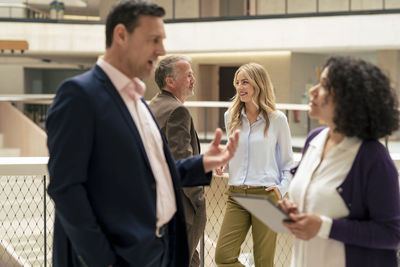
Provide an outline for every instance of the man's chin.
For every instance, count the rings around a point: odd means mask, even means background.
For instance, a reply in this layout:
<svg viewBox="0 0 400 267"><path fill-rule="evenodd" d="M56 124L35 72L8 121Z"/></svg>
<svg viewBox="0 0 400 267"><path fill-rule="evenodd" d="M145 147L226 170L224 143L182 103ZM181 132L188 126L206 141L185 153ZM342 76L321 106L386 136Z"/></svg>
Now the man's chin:
<svg viewBox="0 0 400 267"><path fill-rule="evenodd" d="M139 75L138 74L138 78L142 80L150 77L152 73L152 70L144 72Z"/></svg>

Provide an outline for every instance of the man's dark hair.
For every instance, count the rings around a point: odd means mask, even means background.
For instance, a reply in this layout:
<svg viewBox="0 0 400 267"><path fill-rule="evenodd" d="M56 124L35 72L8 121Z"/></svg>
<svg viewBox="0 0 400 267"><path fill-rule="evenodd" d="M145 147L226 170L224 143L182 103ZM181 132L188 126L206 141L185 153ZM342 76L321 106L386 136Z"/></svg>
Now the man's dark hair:
<svg viewBox="0 0 400 267"><path fill-rule="evenodd" d="M112 42L114 28L119 24L123 24L125 26L129 33L132 33L134 29L138 26L138 20L141 15L146 15L159 17L163 17L165 14L165 10L161 7L156 4L141 0L123 0L118 3L114 6L110 12L107 17L106 24L106 46L107 48L111 46Z"/></svg>
<svg viewBox="0 0 400 267"><path fill-rule="evenodd" d="M336 107L333 121L336 125L336 131L348 136L355 136L364 139L378 139L388 135L399 128L399 120L398 99L392 87L391 87L389 78L376 66L363 60L349 57L339 57L335 56L328 59L323 68L328 68L326 88L331 96Z"/></svg>

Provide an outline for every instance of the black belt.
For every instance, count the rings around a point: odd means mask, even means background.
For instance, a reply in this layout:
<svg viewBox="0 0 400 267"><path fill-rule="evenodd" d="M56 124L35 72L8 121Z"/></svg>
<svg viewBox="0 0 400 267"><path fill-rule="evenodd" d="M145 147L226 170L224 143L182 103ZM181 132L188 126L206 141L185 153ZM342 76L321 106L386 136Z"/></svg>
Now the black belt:
<svg viewBox="0 0 400 267"><path fill-rule="evenodd" d="M159 227L156 228L156 232L155 234L158 238L162 238L166 233L167 235L168 229L168 224L164 224L163 226Z"/></svg>

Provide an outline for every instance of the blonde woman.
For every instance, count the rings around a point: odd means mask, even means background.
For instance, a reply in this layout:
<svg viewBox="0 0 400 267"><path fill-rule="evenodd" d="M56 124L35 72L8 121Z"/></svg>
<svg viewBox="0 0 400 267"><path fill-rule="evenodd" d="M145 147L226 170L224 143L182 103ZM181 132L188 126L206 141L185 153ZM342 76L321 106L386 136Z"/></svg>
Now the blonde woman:
<svg viewBox="0 0 400 267"><path fill-rule="evenodd" d="M226 266L233 267L245 266L239 262L240 248L250 228L252 229L255 267L273 267L274 261L276 234L231 198L232 194L241 194L265 196L276 202L286 193L291 177L289 171L293 164L293 157L290 132L286 116L281 112L276 110L273 87L267 72L262 66L256 63L250 63L241 66L236 72L234 78L234 84L236 91L232 105L225 114L225 125L229 136L237 129L240 129L239 145L236 154L230 161L228 165L229 175L229 188L226 193L228 197L226 209L217 244L215 256L216 264L220 267ZM222 175L222 168L216 172Z"/></svg>

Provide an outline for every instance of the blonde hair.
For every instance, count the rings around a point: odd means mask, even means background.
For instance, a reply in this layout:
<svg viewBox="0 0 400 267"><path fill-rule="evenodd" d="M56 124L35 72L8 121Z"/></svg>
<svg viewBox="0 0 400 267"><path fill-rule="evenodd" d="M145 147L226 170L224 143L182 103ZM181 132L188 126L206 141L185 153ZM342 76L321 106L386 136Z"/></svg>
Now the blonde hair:
<svg viewBox="0 0 400 267"><path fill-rule="evenodd" d="M242 72L248 80L250 84L254 89L254 93L252 101L263 116L266 121L266 125L264 131L264 136L266 136L270 123L268 113L272 113L276 110L275 101L275 96L272 83L268 74L264 67L259 64L255 63L250 63L240 66L239 68L235 73L233 83L236 89L236 82L239 72ZM233 104L229 107L228 112L230 116L230 121L227 127L228 135L231 135L235 130L240 128L242 122L241 119L241 110L245 107L244 103L240 101L240 97L236 91L236 95L232 99Z"/></svg>

